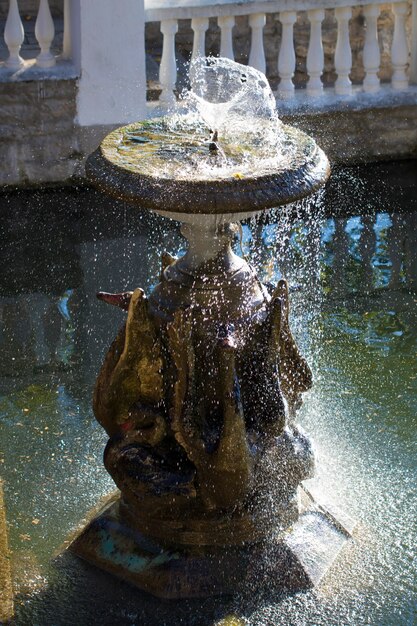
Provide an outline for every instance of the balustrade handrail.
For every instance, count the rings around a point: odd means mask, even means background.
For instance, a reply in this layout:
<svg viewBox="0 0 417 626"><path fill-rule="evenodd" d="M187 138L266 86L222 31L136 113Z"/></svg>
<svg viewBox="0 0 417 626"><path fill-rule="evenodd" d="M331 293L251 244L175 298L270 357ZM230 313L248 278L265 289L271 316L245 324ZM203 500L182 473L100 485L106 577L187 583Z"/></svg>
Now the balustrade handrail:
<svg viewBox="0 0 417 626"><path fill-rule="evenodd" d="M170 19L191 19L195 17L203 17L208 18L212 17L249 15L261 13L280 13L290 11L306 11L318 9L331 9L372 5L380 6L385 3L380 0L357 1L353 0L307 0L241 0L237 2L228 0L217 0L213 3L209 0L181 0L180 6L176 0L145 0L145 21L149 22ZM405 0L392 0L386 4L401 3Z"/></svg>
<svg viewBox="0 0 417 626"><path fill-rule="evenodd" d="M301 11L305 11L310 25L306 70L308 77L305 93L309 97L321 96L324 92L323 76L325 64L322 27L325 17L325 9L332 9L337 27L336 45L334 52L334 72L337 77L331 88L337 96L349 96L353 94L351 77L353 54L350 26L354 7L362 7L365 25L363 49L363 77L362 90L367 93L378 92L381 88L380 72L382 55L379 39L378 20L383 7L379 1L370 0L366 3L349 0L320 0L319 6L316 0L243 0L239 2L224 0L182 0L180 7L172 0L145 0L145 21L159 21L163 39L159 78L161 93L159 100L163 105L175 101L175 87L177 80L175 36L178 30L178 19L190 19L194 40L191 58L204 54L206 32L209 27L209 18L216 17L220 32L220 55L234 59L234 44L232 32L237 16L249 16L250 42L249 64L265 73L266 61L263 30L266 23L266 14L277 13L282 27L277 62L279 82L278 91L279 98L292 99L295 91L294 77L297 63L295 33L294 27ZM417 0L392 0L390 5L393 16L393 32L390 56L392 71L391 88L398 91L408 89L411 82L417 81ZM412 45L408 47L406 19L412 6Z"/></svg>

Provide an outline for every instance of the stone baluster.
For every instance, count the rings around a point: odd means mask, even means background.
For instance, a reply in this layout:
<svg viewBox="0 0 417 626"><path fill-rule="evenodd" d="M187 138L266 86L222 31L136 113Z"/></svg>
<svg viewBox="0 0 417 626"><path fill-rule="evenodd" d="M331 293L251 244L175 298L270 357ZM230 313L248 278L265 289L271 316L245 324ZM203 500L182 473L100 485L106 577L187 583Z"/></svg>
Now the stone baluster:
<svg viewBox="0 0 417 626"><path fill-rule="evenodd" d="M263 38L263 29L266 23L266 16L262 13L249 15L249 23L252 32L250 53L249 58L249 65L262 72L265 73L266 69L266 65Z"/></svg>
<svg viewBox="0 0 417 626"><path fill-rule="evenodd" d="M235 24L235 20L233 16L222 16L218 18L218 24L221 30L221 35L220 56L234 60L233 42L232 35L232 30Z"/></svg>
<svg viewBox="0 0 417 626"><path fill-rule="evenodd" d="M342 95L350 95L352 91L352 87L349 75L352 65L352 56L349 35L349 21L351 17L351 7L340 7L335 9L335 16L338 24L337 37L337 43L335 53L335 69L338 76L335 85L335 93Z"/></svg>
<svg viewBox="0 0 417 626"><path fill-rule="evenodd" d="M324 66L324 53L323 49L321 27L325 14L323 9L314 9L307 12L308 18L311 24L310 37L307 58L307 70L309 77L307 85L307 94L315 96L322 94L323 90L323 84L321 80L321 76Z"/></svg>
<svg viewBox="0 0 417 626"><path fill-rule="evenodd" d="M64 0L64 24L63 45L63 49L62 53L61 58L67 60L72 58L72 44L71 21L71 9L70 4L71 0Z"/></svg>
<svg viewBox="0 0 417 626"><path fill-rule="evenodd" d="M278 72L281 79L279 85L279 95L284 98L289 98L293 96L294 92L294 85L292 79L295 69L296 59L293 38L293 26L297 17L295 11L286 11L280 13L279 18L282 24L282 36L281 45L278 58Z"/></svg>
<svg viewBox="0 0 417 626"><path fill-rule="evenodd" d="M49 68L55 65L56 61L54 56L51 52L50 48L55 34L55 29L54 24L50 10L48 0L40 0L38 13L35 26L35 35L41 50L41 51L36 60L37 65L42 68Z"/></svg>
<svg viewBox="0 0 417 626"><path fill-rule="evenodd" d="M406 73L406 68L408 61L408 52L405 23L408 9L408 2L399 2L392 5L392 10L395 16L393 42L392 40L391 58L392 64L394 70L392 78L392 85L393 89L403 89L408 87L408 79Z"/></svg>
<svg viewBox="0 0 417 626"><path fill-rule="evenodd" d="M163 37L163 47L159 75L159 81L162 89L159 100L166 105L174 104L176 100L174 92L177 78L177 71L175 49L175 35L178 30L178 24L176 19L162 20L160 26Z"/></svg>
<svg viewBox="0 0 417 626"><path fill-rule="evenodd" d="M363 61L366 74L363 83L363 88L365 92L375 92L379 90L380 86L380 81L377 75L380 64L380 51L378 39L377 24L377 20L379 13L379 5L366 5L364 8L364 14L366 21L366 31L364 48L363 53Z"/></svg>
<svg viewBox="0 0 417 626"><path fill-rule="evenodd" d="M192 54L192 61L196 58L205 56L205 38L206 32L208 28L209 22L208 18L203 18L193 18L191 22L191 27L194 33L193 47Z"/></svg>
<svg viewBox="0 0 417 626"><path fill-rule="evenodd" d="M19 11L17 0L9 0L9 8L4 33L4 39L9 51L9 56L6 62L6 67L12 69L18 69L25 63L20 55L20 49L24 39L24 30Z"/></svg>

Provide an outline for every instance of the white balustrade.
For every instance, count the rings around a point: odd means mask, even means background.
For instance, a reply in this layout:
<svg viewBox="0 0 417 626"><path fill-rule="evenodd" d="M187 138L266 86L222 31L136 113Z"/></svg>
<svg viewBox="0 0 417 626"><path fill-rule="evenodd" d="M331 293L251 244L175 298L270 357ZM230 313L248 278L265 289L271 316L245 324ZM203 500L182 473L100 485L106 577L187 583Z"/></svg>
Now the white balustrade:
<svg viewBox="0 0 417 626"><path fill-rule="evenodd" d="M232 34L232 30L234 26L235 22L234 16L222 16L218 18L218 24L221 30L221 35L220 56L234 60L233 41Z"/></svg>
<svg viewBox="0 0 417 626"><path fill-rule="evenodd" d="M307 93L312 96L322 95L323 90L323 84L321 80L321 76L324 66L324 53L322 39L321 26L325 16L323 9L315 9L308 11L307 15L311 25L309 47L307 57L307 71L309 78L307 85Z"/></svg>
<svg viewBox="0 0 417 626"><path fill-rule="evenodd" d="M408 2L400 2L392 5L392 10L395 16L394 27L394 31L391 54L391 59L393 68L392 85L393 89L403 89L408 87L408 79L406 73L406 69L408 62L408 52L405 22L408 9Z"/></svg>
<svg viewBox="0 0 417 626"><path fill-rule="evenodd" d="M17 70L21 68L30 69L34 63L26 63L20 55L21 49L25 39L25 30L19 13L18 0L9 0L9 7L4 32L4 39L9 52L9 55L4 64L7 69ZM55 27L48 0L39 0L39 3L35 26L35 36L40 48L40 52L36 58L36 67L46 69L56 66L56 59L51 50L55 34ZM62 53L59 57L60 60L74 60L72 45L73 41L73 34L70 26L73 21L73 10L79 8L81 0L64 0L64 21L63 46ZM29 46L25 59L33 59L32 50ZM74 38L79 44L79 35ZM75 50L77 55L79 51Z"/></svg>
<svg viewBox="0 0 417 626"><path fill-rule="evenodd" d="M251 46L249 60L249 65L262 72L265 73L266 69L265 54L263 40L263 29L266 23L266 16L262 13L257 14L253 14L249 16L249 24L251 28L252 35L251 42Z"/></svg>
<svg viewBox="0 0 417 626"><path fill-rule="evenodd" d="M178 30L178 23L176 19L170 20L162 20L160 26L163 37L163 45L162 56L160 65L159 80L161 87L160 102L167 105L173 104L176 100L174 92L177 78L177 71L175 49L175 35Z"/></svg>
<svg viewBox="0 0 417 626"><path fill-rule="evenodd" d="M281 45L278 58L278 71L281 78L279 86L279 95L284 98L292 98L294 91L294 84L291 78L294 76L296 59L293 38L293 26L296 20L297 16L295 11L280 12L279 18L282 25L282 36Z"/></svg>
<svg viewBox="0 0 417 626"><path fill-rule="evenodd" d="M350 42L350 23L353 6L359 6L354 1L351 6L344 6L344 0L335 0L334 11L337 27L337 39L334 60L334 67L337 77L333 92L339 95L352 95L352 85L349 75L352 70L352 50ZM306 96L320 96L325 92L322 78L324 67L324 56L322 26L325 16L324 6L317 8L316 3L306 1L299 10L306 9L310 25L310 35L306 64L308 77ZM380 12L379 4L370 0L362 8L366 26L363 56L365 75L362 88L366 92L376 92L380 90L380 80L378 74L380 68L381 56L378 38L378 19ZM297 19L297 10L287 10L279 12L279 19L282 25L281 43L277 63L280 81L278 91L279 97L289 99L293 97L295 89L293 81L296 65L296 57L294 37L294 25ZM401 1L392 3L395 24L392 51L393 78L391 86L395 89L402 89L408 86L409 80L406 72L408 61L408 52L406 38L406 19L409 2ZM161 102L173 102L176 76L174 35L177 31L177 20L161 20L161 29L164 35L163 53L160 68ZM217 5L197 4L189 9L179 7L175 13L179 18L191 15L191 24L194 35L192 58L205 54L205 39L210 17L216 15ZM264 30L267 15L262 11L255 11L256 5L248 2L248 18L251 31L251 43L248 64L265 73L266 63L264 44ZM217 19L221 31L220 56L234 60L233 39L233 30L235 23L235 16L244 14L245 4L230 4L230 15L223 4ZM417 33L417 0L410 0L414 8L412 27ZM417 82L417 70L411 62L410 76ZM417 42L413 43L412 54L417 55ZM295 6L295 2L286 2L286 6ZM151 16L157 12L150 10ZM264 9L265 3L258 6Z"/></svg>
<svg viewBox="0 0 417 626"><path fill-rule="evenodd" d="M216 17L221 32L220 55L234 60L233 31L236 16L247 15L251 32L251 42L248 64L265 73L266 63L264 43L265 11L279 11L279 19L282 25L281 43L277 61L278 73L280 80L278 91L280 98L293 98L295 87L293 81L296 65L296 55L294 37L294 25L297 19L297 12L306 10L310 25L310 34L306 64L308 77L306 95L315 97L331 91L323 85L324 56L322 28L326 9L333 6L337 27L337 39L334 60L334 69L337 75L333 93L340 95L351 95L352 49L350 43L350 22L352 15L352 7L363 6L366 27L363 51L364 78L362 87L365 92L376 92L380 90L379 76L381 56L378 34L379 3L372 0L361 6L354 0L350 6L345 6L345 0L336 0L332 3L309 0L284 0L279 4L261 0L226 2L209 4L209 0L198 0L175 7L160 0L145 0L145 9L141 9L145 21L159 20L163 39L162 56L159 71L161 90L160 101L165 104L174 103L177 74L175 50L175 36L178 30L178 19L190 19L193 33L192 59L205 55L206 34L209 27L209 18ZM392 76L391 85L394 90L407 89L410 83L417 83L417 0L390 0L394 21L394 31L391 52ZM63 48L58 60L71 60L79 72L86 15L88 23L92 9L89 0L63 0L64 14ZM24 26L19 14L18 0L9 0L9 9L4 32L4 39L10 54L2 66L12 70L32 68L33 63L26 64L21 57L21 50L24 40ZM35 35L40 47L36 62L37 68L47 69L56 65L56 59L51 50L55 30L48 0L40 0L35 27ZM110 0L90 0L108 9ZM411 50L408 49L406 29L411 26ZM412 8L411 23L407 22L410 4Z"/></svg>
<svg viewBox="0 0 417 626"><path fill-rule="evenodd" d="M51 52L50 48L55 34L55 29L54 24L50 10L48 0L40 0L39 8L35 28L35 35L41 50L41 51L36 60L37 65L42 68L49 68L54 66L56 62L55 58Z"/></svg>
<svg viewBox="0 0 417 626"><path fill-rule="evenodd" d="M366 31L364 48L363 53L363 61L366 74L363 83L363 88L365 92L375 92L379 90L380 86L380 81L377 75L380 65L380 51L378 39L377 23L377 19L379 15L379 5L366 5L364 8L364 14L366 21Z"/></svg>
<svg viewBox="0 0 417 626"><path fill-rule="evenodd" d="M191 22L191 27L194 33L193 49L192 54L192 59L199 57L205 56L205 40L206 32L208 28L209 22L208 18L194 18Z"/></svg>
<svg viewBox="0 0 417 626"><path fill-rule="evenodd" d="M17 0L10 0L9 5L9 9L4 32L4 38L9 52L9 56L5 64L7 68L14 69L19 69L23 64L23 60L20 55L20 51L24 38L24 31L22 22L20 16Z"/></svg>
<svg viewBox="0 0 417 626"><path fill-rule="evenodd" d="M352 87L349 75L352 65L352 57L349 34L349 22L352 11L350 7L340 7L335 9L335 16L338 24L337 33L337 43L335 53L335 69L338 76L335 85L335 93L341 95L350 95L352 91Z"/></svg>

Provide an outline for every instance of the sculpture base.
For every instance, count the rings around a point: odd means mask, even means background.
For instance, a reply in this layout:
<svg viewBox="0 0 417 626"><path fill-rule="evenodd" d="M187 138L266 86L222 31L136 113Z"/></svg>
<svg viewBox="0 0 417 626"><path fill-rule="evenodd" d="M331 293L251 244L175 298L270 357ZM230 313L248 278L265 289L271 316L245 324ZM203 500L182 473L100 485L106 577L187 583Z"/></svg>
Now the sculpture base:
<svg viewBox="0 0 417 626"><path fill-rule="evenodd" d="M345 519L343 525L330 513L312 501L305 507L297 522L286 532L268 542L235 547L194 549L190 551L163 548L126 524L119 516L119 500L111 503L84 528L71 544L69 549L78 556L92 564L158 597L169 599L176 599L231 594L245 589L266 588L287 589L297 591L316 586L332 564L344 544L350 539L354 524Z"/></svg>

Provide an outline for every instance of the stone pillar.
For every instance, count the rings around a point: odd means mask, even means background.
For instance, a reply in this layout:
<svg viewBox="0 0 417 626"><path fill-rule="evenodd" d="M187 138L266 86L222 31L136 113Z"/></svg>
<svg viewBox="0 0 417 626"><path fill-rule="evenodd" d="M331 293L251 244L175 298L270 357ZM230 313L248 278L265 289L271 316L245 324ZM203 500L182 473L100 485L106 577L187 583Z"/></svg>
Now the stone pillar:
<svg viewBox="0 0 417 626"><path fill-rule="evenodd" d="M196 18L192 19L191 23L191 27L194 33L192 57L193 60L199 57L205 56L205 44L206 32L209 26L209 22L208 18Z"/></svg>
<svg viewBox="0 0 417 626"><path fill-rule="evenodd" d="M56 63L55 57L51 51L51 47L55 34L55 28L50 9L48 0L40 0L39 7L35 28L35 35L41 50L39 55L37 56L36 63L40 68L48 68L53 67Z"/></svg>
<svg viewBox="0 0 417 626"><path fill-rule="evenodd" d="M379 5L366 5L363 10L366 21L366 29L365 42L363 52L363 61L366 74L363 83L363 88L365 92L375 92L379 90L380 86L380 81L378 75L380 64L380 51L378 39L377 21L380 11Z"/></svg>
<svg viewBox="0 0 417 626"><path fill-rule="evenodd" d="M249 59L249 65L265 74L266 69L266 65L263 38L263 30L266 23L266 17L264 13L257 13L249 16L249 24L251 28L251 47Z"/></svg>
<svg viewBox="0 0 417 626"><path fill-rule="evenodd" d="M408 79L406 71L408 60L408 51L406 31L406 25L405 25L408 8L407 2L399 2L391 5L395 17L394 22L394 30L391 53L391 59L393 70L394 70L391 83L393 89L401 90L408 88Z"/></svg>
<svg viewBox="0 0 417 626"><path fill-rule="evenodd" d="M166 105L173 105L176 101L176 97L174 91L176 86L177 74L177 70L175 44L175 35L178 30L178 21L175 19L162 20L160 26L163 37L163 47L159 73L159 80L161 87L160 102Z"/></svg>
<svg viewBox="0 0 417 626"><path fill-rule="evenodd" d="M341 95L351 95L352 91L352 85L349 76L352 66L352 56L350 42L349 20L350 20L352 13L351 7L339 7L335 9L335 15L338 25L337 42L335 52L335 69L338 76L335 85L335 93Z"/></svg>
<svg viewBox="0 0 417 626"><path fill-rule="evenodd" d="M279 19L282 25L282 38L278 58L278 72L281 79L278 90L280 97L287 98L291 98L294 93L294 84L292 80L295 71L296 57L294 48L293 33L293 27L297 17L296 11L284 11L279 14Z"/></svg>
<svg viewBox="0 0 417 626"><path fill-rule="evenodd" d="M23 60L20 55L20 51L24 38L24 30L19 11L17 0L10 0L8 14L4 31L4 39L9 52L9 55L5 64L6 67L15 70L20 68L23 64Z"/></svg>
<svg viewBox="0 0 417 626"><path fill-rule="evenodd" d="M128 123L146 116L146 80L144 34L144 4L142 0L72 0L71 13L71 29L73 60L80 72L77 101L77 121L80 126L91 126L104 124L117 125Z"/></svg>
<svg viewBox="0 0 417 626"><path fill-rule="evenodd" d="M235 20L234 16L219 16L218 19L218 24L221 30L220 56L228 59L234 60L233 39L232 30L235 24Z"/></svg>
<svg viewBox="0 0 417 626"><path fill-rule="evenodd" d="M321 29L325 14L323 9L313 9L308 12L308 17L311 25L310 36L307 58L307 71L309 75L309 80L307 84L307 94L314 96L323 94L323 84L321 80L321 76L324 66L324 55Z"/></svg>

